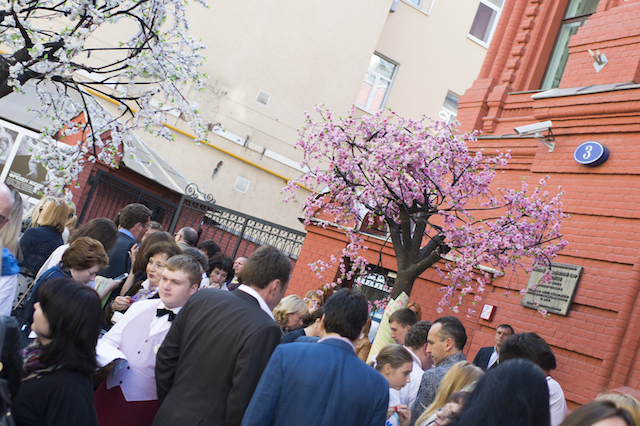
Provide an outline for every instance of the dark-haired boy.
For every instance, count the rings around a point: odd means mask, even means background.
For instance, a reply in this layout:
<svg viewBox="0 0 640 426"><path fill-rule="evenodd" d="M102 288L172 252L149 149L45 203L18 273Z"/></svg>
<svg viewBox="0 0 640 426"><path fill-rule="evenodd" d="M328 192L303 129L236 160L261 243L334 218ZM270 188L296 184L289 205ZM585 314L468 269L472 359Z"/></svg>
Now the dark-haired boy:
<svg viewBox="0 0 640 426"><path fill-rule="evenodd" d="M391 336L397 344L404 345L405 343L405 337L410 328L418 321L416 313L412 310L408 308L402 308L393 312L389 318L389 325L391 332Z"/></svg>
<svg viewBox="0 0 640 426"><path fill-rule="evenodd" d="M408 383L398 391L393 389L390 392L397 393L400 404L407 405L410 410L414 405L424 372L433 366L433 361L431 355L427 353L427 339L428 333L431 327L431 321L419 321L412 326L406 334L404 347L409 351L413 359L413 367L410 376L410 382Z"/></svg>
<svg viewBox="0 0 640 426"><path fill-rule="evenodd" d="M528 359L537 364L543 371L546 377L549 390L549 399L551 426L558 426L564 419L567 413L567 406L563 391L559 383L550 376L550 372L556 368L556 360L552 350L545 340L536 333L528 332L524 332L513 335L506 339L502 345L499 362L501 363L507 360L517 358L523 358Z"/></svg>

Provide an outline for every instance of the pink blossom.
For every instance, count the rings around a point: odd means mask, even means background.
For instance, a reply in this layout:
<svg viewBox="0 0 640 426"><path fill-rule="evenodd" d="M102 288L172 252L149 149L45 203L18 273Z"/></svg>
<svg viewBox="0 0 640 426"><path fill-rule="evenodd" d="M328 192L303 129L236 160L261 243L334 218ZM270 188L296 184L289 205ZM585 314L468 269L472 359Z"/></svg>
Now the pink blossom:
<svg viewBox="0 0 640 426"><path fill-rule="evenodd" d="M328 262L319 261L313 264L313 270L319 274L328 270L331 264L339 263L339 282L366 274L367 262L360 254L367 250L360 228L383 223L390 229L390 244L396 250L403 249L419 230L417 241L421 245L436 237L442 238L448 250L447 260L442 259L434 266L438 275L448 280L450 285L442 288L442 298L438 305L439 313L445 308L453 309L451 299L457 298L458 307L465 295L474 294L474 303L481 301L485 286L508 270L546 267L567 244L561 233L561 221L568 216L562 210L563 189L559 188L557 195L544 190L549 177L540 180L538 186L530 187L524 179L517 188L500 188L492 184L497 172L505 168L511 155L507 152L485 155L481 150L471 151L467 144L476 142L476 133L460 134L453 125L424 118L417 120L384 110L370 116L356 118L353 107L345 117L336 118L322 105L316 108L318 120L305 111L305 124L300 130L297 146L304 151L304 159L301 165L310 170L284 188L289 197L295 197L296 184L315 189L320 193L307 198L302 207L305 224L319 224L310 220L321 214L332 217L332 225L344 232L348 239L346 246ZM398 279L416 263L398 267ZM493 276L479 270L479 266L489 266L497 271ZM547 269L540 282L549 282L551 272ZM328 226L323 220L318 226Z"/></svg>

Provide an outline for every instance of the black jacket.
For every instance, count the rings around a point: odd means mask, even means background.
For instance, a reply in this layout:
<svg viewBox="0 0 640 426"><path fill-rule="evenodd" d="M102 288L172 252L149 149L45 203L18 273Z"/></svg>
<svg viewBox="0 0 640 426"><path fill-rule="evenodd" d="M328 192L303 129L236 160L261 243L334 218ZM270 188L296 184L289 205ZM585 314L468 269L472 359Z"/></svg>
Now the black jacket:
<svg viewBox="0 0 640 426"><path fill-rule="evenodd" d="M282 332L278 325L261 307L254 297L241 290L231 292L214 289L202 289L191 297L181 310L157 353L156 374L159 408L153 426L194 425L212 425L239 426L263 371L272 353L281 340Z"/></svg>
<svg viewBox="0 0 640 426"><path fill-rule="evenodd" d="M55 425L76 426L98 426L93 399L93 387L90 377L86 374L70 371L62 368L22 382L18 395L14 400L12 410L17 426L51 426Z"/></svg>
<svg viewBox="0 0 640 426"><path fill-rule="evenodd" d="M486 371L488 369L488 365L489 361L495 347L484 347L479 350L476 356L473 361L473 364L481 368ZM493 365L497 364L497 362Z"/></svg>

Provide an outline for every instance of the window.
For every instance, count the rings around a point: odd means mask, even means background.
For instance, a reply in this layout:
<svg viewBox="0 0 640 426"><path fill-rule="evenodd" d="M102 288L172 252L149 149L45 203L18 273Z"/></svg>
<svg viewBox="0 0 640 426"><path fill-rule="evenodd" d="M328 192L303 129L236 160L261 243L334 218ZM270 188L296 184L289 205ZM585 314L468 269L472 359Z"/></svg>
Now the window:
<svg viewBox="0 0 640 426"><path fill-rule="evenodd" d="M441 109L439 114L439 118L449 124L456 118L458 111L458 104L459 96L453 92L449 91L446 96L444 103Z"/></svg>
<svg viewBox="0 0 640 426"><path fill-rule="evenodd" d="M576 34L579 28L586 23L589 16L595 12L598 4L598 0L571 0L569 4L563 20L560 29L556 42L541 88L544 90L558 88L568 60L569 50L568 44L572 35Z"/></svg>
<svg viewBox="0 0 640 426"><path fill-rule="evenodd" d="M430 15L433 7L433 4L435 0L401 0L404 2L412 6L427 15Z"/></svg>
<svg viewBox="0 0 640 426"><path fill-rule="evenodd" d="M355 103L359 107L370 112L376 112L384 106L397 68L397 65L377 54L374 54L371 59L369 67L362 84Z"/></svg>
<svg viewBox="0 0 640 426"><path fill-rule="evenodd" d="M469 38L477 42L487 48L489 44L494 31L497 24L504 0L481 0L469 33Z"/></svg>
<svg viewBox="0 0 640 426"><path fill-rule="evenodd" d="M372 302L383 299L388 297L392 290L397 273L378 266L373 266L366 274L358 276L355 280L356 288L359 288L365 296L369 302ZM378 322L382 317L383 313L382 309L377 309L371 314Z"/></svg>

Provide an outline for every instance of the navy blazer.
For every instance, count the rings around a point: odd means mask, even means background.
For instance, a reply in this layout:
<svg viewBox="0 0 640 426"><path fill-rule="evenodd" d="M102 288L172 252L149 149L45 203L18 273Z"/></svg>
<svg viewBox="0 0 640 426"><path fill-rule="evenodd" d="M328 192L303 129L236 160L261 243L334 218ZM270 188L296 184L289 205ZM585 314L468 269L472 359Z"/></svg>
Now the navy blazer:
<svg viewBox="0 0 640 426"><path fill-rule="evenodd" d="M383 426L386 420L389 398L389 384L381 374L358 358L351 346L347 343L337 339L328 339L318 343L292 343L278 346L269 361L242 421L243 426L277 425L284 426L298 425L317 426L325 425L329 426L342 425L356 426L360 425Z"/></svg>
<svg viewBox="0 0 640 426"><path fill-rule="evenodd" d="M473 361L473 364L483 369L484 370L488 370L488 364L491 356L494 350L494 347L484 347L479 350L476 356ZM497 364L497 362L493 365Z"/></svg>
<svg viewBox="0 0 640 426"><path fill-rule="evenodd" d="M115 278L126 272L129 272L131 268L131 262L129 254L129 251L134 244L136 244L136 240L123 232L119 232L118 239L115 245L108 253L109 263L108 267L99 272L99 275L109 278Z"/></svg>

